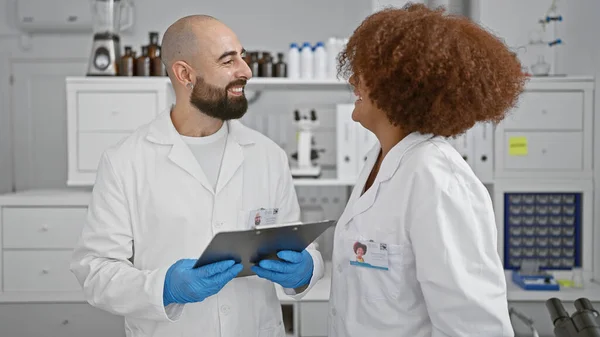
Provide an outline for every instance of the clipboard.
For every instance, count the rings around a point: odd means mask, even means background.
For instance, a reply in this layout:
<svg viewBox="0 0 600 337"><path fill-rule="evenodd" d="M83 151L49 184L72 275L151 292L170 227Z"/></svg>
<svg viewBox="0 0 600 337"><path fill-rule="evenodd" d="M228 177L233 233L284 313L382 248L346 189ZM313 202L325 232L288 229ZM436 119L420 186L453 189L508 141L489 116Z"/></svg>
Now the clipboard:
<svg viewBox="0 0 600 337"><path fill-rule="evenodd" d="M250 268L264 258L279 260L276 254L283 250L302 251L328 229L335 226L337 220L326 220L315 222L282 224L276 225L260 226L246 230L224 231L216 234L196 262L193 268L197 268L212 263L230 259L243 264L243 269L236 277L241 277L255 275Z"/></svg>

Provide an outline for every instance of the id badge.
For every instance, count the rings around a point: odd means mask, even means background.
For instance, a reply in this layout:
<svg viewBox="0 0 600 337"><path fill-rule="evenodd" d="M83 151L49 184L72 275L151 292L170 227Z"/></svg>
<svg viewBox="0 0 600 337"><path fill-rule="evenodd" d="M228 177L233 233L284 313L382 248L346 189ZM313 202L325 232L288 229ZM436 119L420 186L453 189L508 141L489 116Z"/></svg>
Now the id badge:
<svg viewBox="0 0 600 337"><path fill-rule="evenodd" d="M278 208L259 208L261 209L254 210L250 212L248 220L248 227L250 228L263 225L273 225L277 223L278 213Z"/></svg>
<svg viewBox="0 0 600 337"><path fill-rule="evenodd" d="M373 241L372 240L358 241L353 240L348 243L351 253L350 264L354 266L371 268L383 270L388 270L388 255L387 244Z"/></svg>

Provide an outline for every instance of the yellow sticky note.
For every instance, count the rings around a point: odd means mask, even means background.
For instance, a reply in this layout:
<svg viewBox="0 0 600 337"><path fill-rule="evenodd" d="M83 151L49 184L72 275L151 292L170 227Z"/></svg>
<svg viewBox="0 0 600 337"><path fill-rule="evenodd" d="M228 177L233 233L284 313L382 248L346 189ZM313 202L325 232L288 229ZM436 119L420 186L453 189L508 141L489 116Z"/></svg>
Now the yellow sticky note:
<svg viewBox="0 0 600 337"><path fill-rule="evenodd" d="M518 137L510 137L509 140L509 155L514 156L525 156L528 154L528 150L527 139L528 138L520 136Z"/></svg>

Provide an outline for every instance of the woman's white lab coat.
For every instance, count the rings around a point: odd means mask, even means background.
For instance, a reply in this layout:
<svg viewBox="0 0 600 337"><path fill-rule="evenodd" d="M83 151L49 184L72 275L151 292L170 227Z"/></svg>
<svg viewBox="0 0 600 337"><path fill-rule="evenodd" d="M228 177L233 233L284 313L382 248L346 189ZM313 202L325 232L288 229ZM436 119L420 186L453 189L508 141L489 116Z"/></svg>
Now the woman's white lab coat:
<svg viewBox="0 0 600 337"><path fill-rule="evenodd" d="M375 146L370 153L345 210L335 229L329 321L329 337L366 336L393 337L404 336L416 337L469 336L478 337L513 336L507 305L505 277L497 249L497 232L491 199L486 189L463 159L445 139L413 132L396 145L385 157L373 185L361 196L364 185L379 154L379 145ZM388 270L380 270L357 265L353 244L358 241L363 242L386 243ZM364 260L369 263L369 249Z"/></svg>
<svg viewBox="0 0 600 337"><path fill-rule="evenodd" d="M183 258L198 258L216 232L224 230L247 228L249 211L261 208L279 208L279 222L299 221L300 212L285 153L269 139L235 121L228 122L229 133L215 194L198 163L174 127L167 111L104 154L101 160L87 219L79 243L74 252L71 269L82 285L85 297L90 304L112 313L125 316L125 328L127 336L207 336L251 336L268 337L284 335L280 305L273 283L255 276L235 279L229 283L217 294L200 303L163 307L163 289L166 270L177 260ZM321 256L316 250L309 249L314 261L314 274L308 289L295 296L302 296L323 274L323 264ZM296 294L293 290L286 289L287 294Z"/></svg>

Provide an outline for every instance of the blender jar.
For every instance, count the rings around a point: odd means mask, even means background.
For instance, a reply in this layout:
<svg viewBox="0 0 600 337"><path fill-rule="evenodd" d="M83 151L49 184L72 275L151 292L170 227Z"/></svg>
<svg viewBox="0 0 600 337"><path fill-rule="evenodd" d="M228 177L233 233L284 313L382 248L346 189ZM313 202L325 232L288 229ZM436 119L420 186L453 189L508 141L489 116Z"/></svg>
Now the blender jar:
<svg viewBox="0 0 600 337"><path fill-rule="evenodd" d="M107 35L118 34L120 29L121 13L121 8L122 4L121 0L94 0L92 11L92 16L94 24L94 32L97 34L105 34Z"/></svg>

